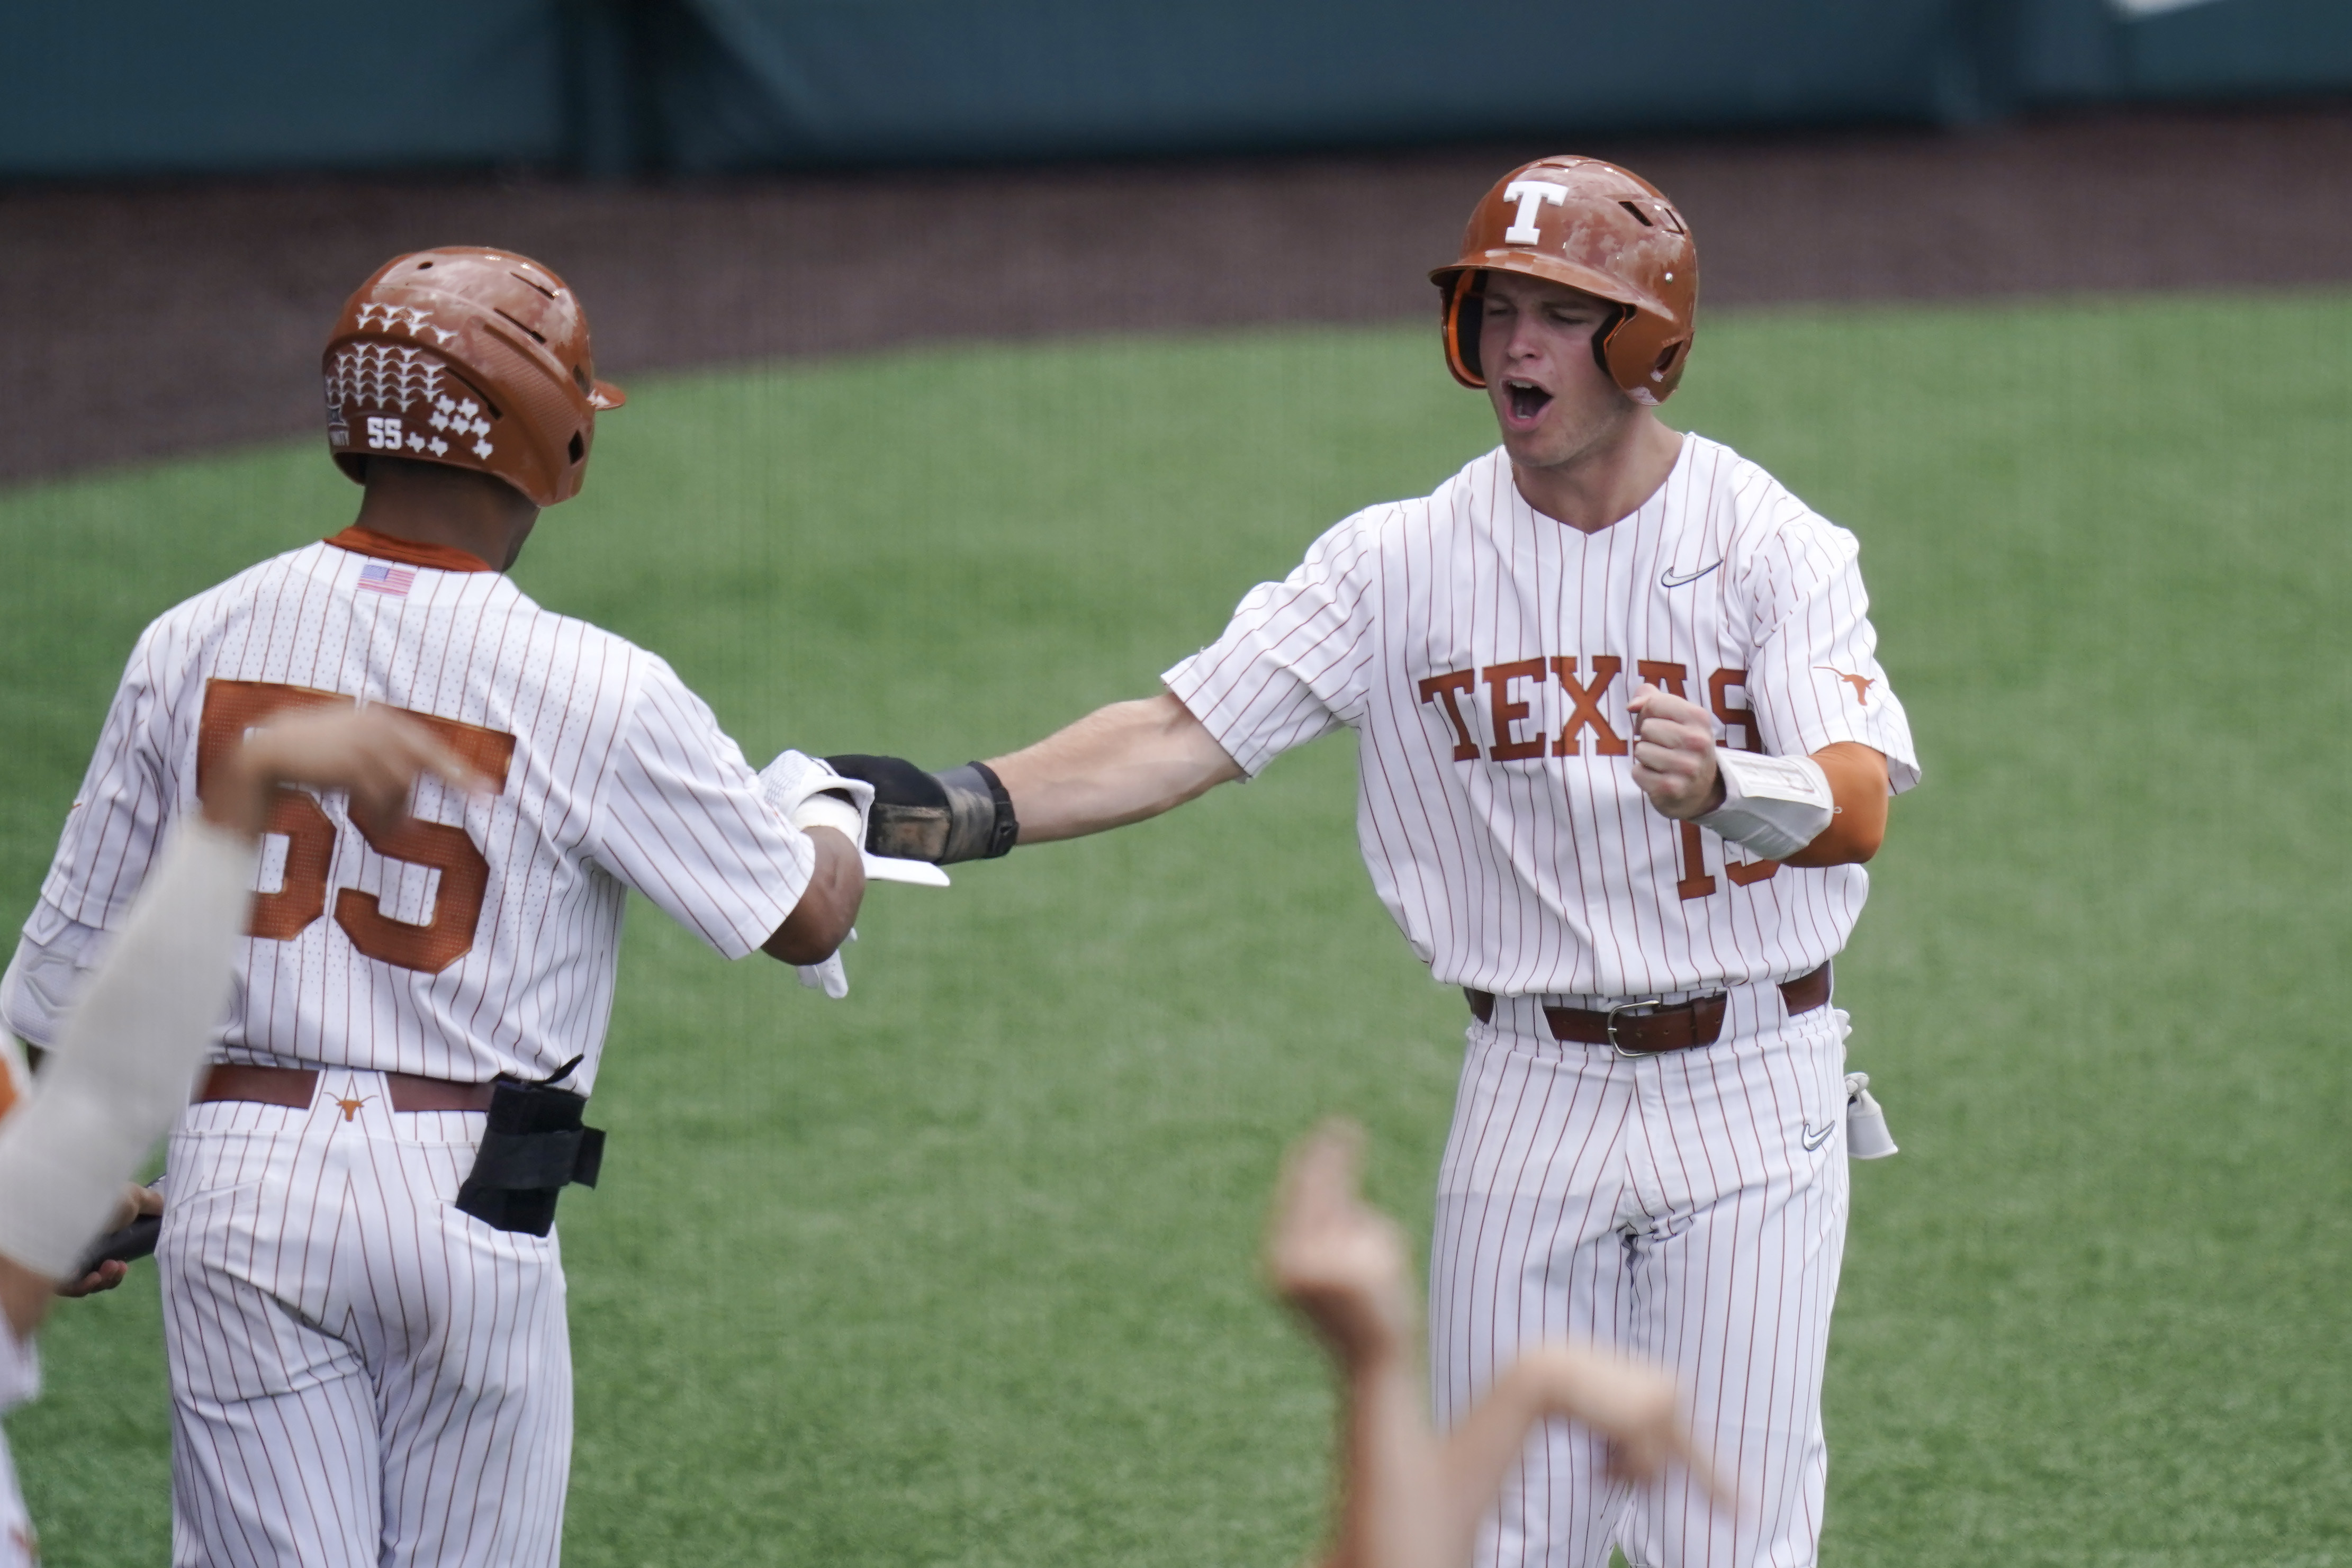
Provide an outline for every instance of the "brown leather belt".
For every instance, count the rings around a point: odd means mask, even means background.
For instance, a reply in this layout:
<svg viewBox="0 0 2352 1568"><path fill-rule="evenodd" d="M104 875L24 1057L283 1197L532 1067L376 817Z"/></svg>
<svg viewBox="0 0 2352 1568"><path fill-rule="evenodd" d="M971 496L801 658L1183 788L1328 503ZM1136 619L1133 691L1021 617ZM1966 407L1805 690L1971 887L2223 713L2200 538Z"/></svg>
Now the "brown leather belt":
<svg viewBox="0 0 2352 1568"><path fill-rule="evenodd" d="M1544 1012L1551 1037L1563 1043L1613 1046L1622 1055L1639 1056L1712 1045L1719 1038L1727 1009L1727 994L1718 993L1672 1005L1630 1002L1604 1011L1546 1005ZM1813 971L1779 984L1789 1016L1794 1017L1827 1005L1832 994L1831 965L1826 962ZM1492 994L1465 988L1465 994L1475 1016L1483 1023L1492 1021L1496 999Z"/></svg>
<svg viewBox="0 0 2352 1568"><path fill-rule="evenodd" d="M251 1064L222 1063L213 1066L194 1102L247 1101L307 1110L314 1101L320 1069L280 1068ZM486 1110L491 1102L492 1084L463 1083L395 1072L383 1073L392 1110L400 1112Z"/></svg>

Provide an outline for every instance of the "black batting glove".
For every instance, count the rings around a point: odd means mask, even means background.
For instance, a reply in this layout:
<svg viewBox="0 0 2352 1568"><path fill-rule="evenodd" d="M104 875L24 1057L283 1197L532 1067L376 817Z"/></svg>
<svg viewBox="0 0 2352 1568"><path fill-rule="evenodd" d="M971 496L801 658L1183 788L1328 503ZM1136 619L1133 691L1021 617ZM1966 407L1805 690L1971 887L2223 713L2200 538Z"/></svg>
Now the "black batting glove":
<svg viewBox="0 0 2352 1568"><path fill-rule="evenodd" d="M1004 856L1017 842L1018 826L1010 796L994 772L977 761L942 773L932 773L902 758L845 753L824 759L840 775L871 784L875 789L865 849L877 856L944 864Z"/></svg>

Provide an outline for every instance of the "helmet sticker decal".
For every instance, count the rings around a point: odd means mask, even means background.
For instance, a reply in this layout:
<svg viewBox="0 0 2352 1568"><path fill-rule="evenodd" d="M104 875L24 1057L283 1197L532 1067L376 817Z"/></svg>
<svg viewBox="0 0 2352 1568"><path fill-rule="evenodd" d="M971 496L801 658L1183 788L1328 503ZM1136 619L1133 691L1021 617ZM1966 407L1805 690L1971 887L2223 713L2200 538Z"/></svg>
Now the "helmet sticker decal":
<svg viewBox="0 0 2352 1568"><path fill-rule="evenodd" d="M1518 204L1515 220L1503 236L1506 244L1533 246L1540 241L1540 233L1538 226L1541 205L1564 205L1569 194L1566 188L1555 183L1540 180L1517 180L1510 183L1505 190L1505 200Z"/></svg>
<svg viewBox="0 0 2352 1568"><path fill-rule="evenodd" d="M435 412L429 422L435 429L447 431L457 435L471 434L478 437L488 437L492 427L488 421L478 417L478 406L470 398L457 403L442 395L433 405Z"/></svg>
<svg viewBox="0 0 2352 1568"><path fill-rule="evenodd" d="M346 403L376 407L394 407L405 413L414 403L430 403L439 392L446 367L441 361L421 350L368 342L347 344L336 352L329 374L331 405Z"/></svg>
<svg viewBox="0 0 2352 1568"><path fill-rule="evenodd" d="M373 327L386 331L404 331L414 339L429 331L442 346L457 342L459 333L432 326L430 313L423 308L372 302L359 308L357 325L362 331Z"/></svg>

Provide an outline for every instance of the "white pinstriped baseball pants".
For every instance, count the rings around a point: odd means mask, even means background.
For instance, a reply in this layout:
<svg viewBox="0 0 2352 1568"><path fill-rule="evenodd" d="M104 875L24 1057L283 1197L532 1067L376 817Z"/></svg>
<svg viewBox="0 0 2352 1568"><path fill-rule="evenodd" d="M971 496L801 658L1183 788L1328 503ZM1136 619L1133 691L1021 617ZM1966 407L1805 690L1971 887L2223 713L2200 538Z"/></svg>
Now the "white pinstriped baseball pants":
<svg viewBox="0 0 2352 1568"><path fill-rule="evenodd" d="M1440 1425L1450 1426L1522 1347L1549 1340L1597 1343L1665 1366L1682 1385L1697 1437L1742 1499L1738 1516L1718 1512L1677 1468L1663 1484L1631 1489L1604 1475L1605 1447L1557 1421L1535 1433L1477 1546L1478 1568L1604 1568L1613 1541L1637 1568L1807 1568L1816 1561L1827 1463L1819 1398L1848 1208L1843 1073L1844 1014L1826 1006L1790 1020L1775 986L1734 987L1717 1044L1641 1059L1551 1039L1534 998L1499 997L1491 1024L1474 1024L1439 1187L1431 1282L1433 1390Z"/></svg>
<svg viewBox="0 0 2352 1568"><path fill-rule="evenodd" d="M227 1101L193 1106L170 1142L165 1223L159 1249L173 1405L173 1563L189 1567L553 1564L558 1559L571 1447L572 1389L563 1279L556 1240L499 1232L448 1205L471 1163L485 1119L480 1112L393 1113L381 1074L326 1068L309 1110Z"/></svg>

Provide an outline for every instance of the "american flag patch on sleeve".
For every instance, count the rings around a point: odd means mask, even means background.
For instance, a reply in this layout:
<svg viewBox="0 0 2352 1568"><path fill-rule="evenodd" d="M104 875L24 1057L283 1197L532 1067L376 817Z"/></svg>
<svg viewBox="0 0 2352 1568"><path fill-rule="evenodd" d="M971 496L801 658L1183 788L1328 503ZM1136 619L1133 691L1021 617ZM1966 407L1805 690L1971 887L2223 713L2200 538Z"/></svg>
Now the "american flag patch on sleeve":
<svg viewBox="0 0 2352 1568"><path fill-rule="evenodd" d="M379 562L367 564L360 574L357 585L360 590L396 595L405 595L413 584L415 574L413 569Z"/></svg>

